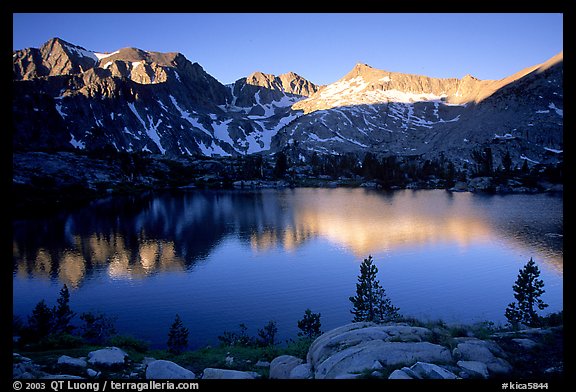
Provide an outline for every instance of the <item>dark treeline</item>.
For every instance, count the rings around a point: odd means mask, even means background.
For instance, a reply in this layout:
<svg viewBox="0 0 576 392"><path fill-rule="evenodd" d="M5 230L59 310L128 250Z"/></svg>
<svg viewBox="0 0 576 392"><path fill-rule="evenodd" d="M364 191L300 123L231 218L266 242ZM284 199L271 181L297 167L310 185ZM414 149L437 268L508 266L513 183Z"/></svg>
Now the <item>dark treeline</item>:
<svg viewBox="0 0 576 392"><path fill-rule="evenodd" d="M46 204L67 204L113 193L128 193L141 190L186 187L230 188L237 187L239 181L280 181L282 186L324 186L327 182L336 181L338 186L357 186L370 181L373 186L386 189L410 188L415 189L450 189L458 183L462 184L478 177L488 178L488 184L483 184L480 190L488 192L510 192L523 187L532 192L546 190L544 183L563 184L563 160L560 154L556 164L539 164L524 159L514 164L509 152L499 150L495 153L489 146L472 150L469 157L460 157L456 160L449 158L442 153L432 159L419 155L387 155L372 153L323 154L315 152L305 154L293 148L270 154L255 154L232 157L211 157L199 156L166 157L140 152L134 153L120 152L110 149L86 152L49 152L52 163L46 167L60 167L59 170L46 171L34 160L46 160L46 152L17 154L14 159L14 176L19 180L13 183L12 191L16 210L25 212L36 207L43 209Z"/></svg>

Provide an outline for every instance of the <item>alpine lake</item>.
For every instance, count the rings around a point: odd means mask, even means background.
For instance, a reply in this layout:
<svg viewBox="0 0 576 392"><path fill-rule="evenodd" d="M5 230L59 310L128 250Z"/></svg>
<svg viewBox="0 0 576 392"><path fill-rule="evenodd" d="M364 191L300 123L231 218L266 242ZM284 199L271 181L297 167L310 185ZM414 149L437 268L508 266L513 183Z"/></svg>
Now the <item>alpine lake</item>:
<svg viewBox="0 0 576 392"><path fill-rule="evenodd" d="M492 195L440 190L403 190L387 191L358 188L290 188L246 190L175 190L93 200L89 205L61 210L33 219L13 220L13 312L25 320L40 299L53 306L64 283L70 290L70 306L76 313L101 312L114 318L117 331L149 342L151 347L163 348L176 313L190 332L190 349L216 344L224 331L237 331L242 322L251 336L273 319L277 324L279 342L297 338L297 324L307 308L321 314L322 332L352 321L350 296L354 296L361 261L371 255L379 270L378 278L387 295L403 315L426 320L443 320L449 324L467 324L488 321L504 326L506 306L514 300L512 287L521 268L532 258L540 269L545 291L541 298L549 305L542 314L563 310L563 195L543 194Z"/></svg>

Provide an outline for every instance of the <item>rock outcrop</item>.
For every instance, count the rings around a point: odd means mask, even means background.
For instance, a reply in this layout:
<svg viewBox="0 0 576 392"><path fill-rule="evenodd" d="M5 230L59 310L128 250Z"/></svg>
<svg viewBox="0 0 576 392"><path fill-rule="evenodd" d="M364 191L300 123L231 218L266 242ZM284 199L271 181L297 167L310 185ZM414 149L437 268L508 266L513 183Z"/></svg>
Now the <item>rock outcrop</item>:
<svg viewBox="0 0 576 392"><path fill-rule="evenodd" d="M291 140L301 148L321 154L369 151L386 156L393 155L423 159L448 158L459 168L471 163L471 152L476 148L492 147L496 168L507 150L514 164L520 167L525 160L530 164L558 162L563 151L563 101L562 74L563 54L561 53L544 63L533 66L501 80L480 80L468 75L461 79L439 79L375 69L365 64L358 64L343 78L322 88L311 96L294 104L291 109L300 110L305 114L289 124L274 138L273 146L279 148Z"/></svg>
<svg viewBox="0 0 576 392"><path fill-rule="evenodd" d="M197 376L191 371L180 366L173 362L165 360L154 360L147 364L145 375L147 379L193 379Z"/></svg>
<svg viewBox="0 0 576 392"><path fill-rule="evenodd" d="M62 367L84 368L87 368L87 363L85 358L74 358L66 355L62 355L58 360L57 364Z"/></svg>
<svg viewBox="0 0 576 392"><path fill-rule="evenodd" d="M104 367L116 367L125 365L125 363L127 356L126 352L117 347L109 347L91 352L88 355L88 363L92 365Z"/></svg>
<svg viewBox="0 0 576 392"><path fill-rule="evenodd" d="M285 379L290 378L291 371L303 362L302 359L293 356L287 355L283 355L274 359L270 364L270 379Z"/></svg>
<svg viewBox="0 0 576 392"><path fill-rule="evenodd" d="M105 377L135 379L258 379L268 375L270 379L352 379L368 377L386 379L481 379L500 378L508 374L534 376L534 369L542 376L555 377L563 373L562 355L558 351L562 345L562 327L511 332L497 333L484 340L473 337L451 337L445 332L398 323L378 324L363 322L348 324L324 333L313 342L307 354L306 360L289 355L278 356L270 362L258 361L250 371L207 367L197 373L171 361L145 357L140 363L130 361L122 350L112 347L90 352L88 363L98 366L101 372L88 368L85 359L62 355L54 365L40 365L16 353L13 354L13 378L18 379L54 379L101 378ZM542 352L549 352L553 358L542 358ZM508 360L512 360L521 367L515 369ZM527 364L535 368L526 372L523 368ZM540 363L547 363L541 368ZM522 357L525 362L519 362Z"/></svg>
<svg viewBox="0 0 576 392"><path fill-rule="evenodd" d="M332 379L356 378L364 374L370 374L377 377L389 372L389 379L432 379L485 378L495 375L509 373L512 369L506 358L507 354L493 341L487 341L474 338L456 338L457 347L451 352L448 347L432 342L435 334L427 328L410 326L402 323L378 324L366 322L348 324L329 331L317 338L310 347L307 356L307 362L303 364L298 358L287 356L278 357L271 362L270 378L299 378Z"/></svg>
<svg viewBox="0 0 576 392"><path fill-rule="evenodd" d="M491 341L482 340L475 338L458 338L459 343L453 351L454 358L458 360L471 361L478 361L486 364L488 371L493 374L504 374L509 373L512 369L511 365L504 359L507 355L495 342Z"/></svg>
<svg viewBox="0 0 576 392"><path fill-rule="evenodd" d="M254 373L235 370L226 369L210 368L206 368L203 372L202 379L256 379Z"/></svg>

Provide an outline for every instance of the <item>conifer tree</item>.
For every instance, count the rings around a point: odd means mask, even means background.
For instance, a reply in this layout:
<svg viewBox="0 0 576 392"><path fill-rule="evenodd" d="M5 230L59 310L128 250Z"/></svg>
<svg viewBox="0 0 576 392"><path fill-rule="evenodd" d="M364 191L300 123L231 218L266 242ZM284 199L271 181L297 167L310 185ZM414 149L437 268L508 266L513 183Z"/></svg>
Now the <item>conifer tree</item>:
<svg viewBox="0 0 576 392"><path fill-rule="evenodd" d="M348 297L353 304L351 312L354 316L353 322L368 321L381 322L398 317L399 308L393 306L390 300L386 295L385 290L381 287L380 283L377 279L378 268L373 263L372 257L370 254L368 258L364 260L360 267L360 273L356 287L356 297Z"/></svg>
<svg viewBox="0 0 576 392"><path fill-rule="evenodd" d="M50 308L46 305L45 300L40 300L32 311L32 315L28 317L28 328L31 336L29 337L39 340L45 337L52 332L53 326L53 313Z"/></svg>
<svg viewBox="0 0 576 392"><path fill-rule="evenodd" d="M502 164L504 169L506 173L510 173L512 166L512 160L509 151L506 151L506 152L502 159Z"/></svg>
<svg viewBox="0 0 576 392"><path fill-rule="evenodd" d="M530 327L534 327L539 326L540 318L536 311L535 307L541 311L548 306L540 297L545 292L543 280L538 279L540 272L532 257L527 264L520 270L516 281L513 287L514 296L518 303L514 302L510 303L506 310L505 315L509 322L513 327L517 327L520 322Z"/></svg>
<svg viewBox="0 0 576 392"><path fill-rule="evenodd" d="M320 328L321 326L320 318L321 314L319 313L312 313L311 309L306 309L303 319L298 321L297 325L301 332L298 332L298 336L303 336L311 339L315 338L321 334Z"/></svg>
<svg viewBox="0 0 576 392"><path fill-rule="evenodd" d="M380 286L376 291L376 318L374 321L381 322L389 320L394 320L399 318L399 308L394 306L391 301L386 295L385 290Z"/></svg>
<svg viewBox="0 0 576 392"><path fill-rule="evenodd" d="M189 330L184 326L180 316L176 314L175 320L171 326L168 335L168 340L167 345L170 352L176 355L182 353L188 345Z"/></svg>
<svg viewBox="0 0 576 392"><path fill-rule="evenodd" d="M70 323L75 314L71 309L69 305L70 298L70 294L66 284L65 283L62 289L61 289L59 297L57 300L57 306L53 308L54 326L54 332L61 333L70 333L74 328Z"/></svg>
<svg viewBox="0 0 576 392"><path fill-rule="evenodd" d="M287 157L285 153L281 151L276 154L276 157L274 171L274 176L277 178L283 178L288 168L288 161Z"/></svg>

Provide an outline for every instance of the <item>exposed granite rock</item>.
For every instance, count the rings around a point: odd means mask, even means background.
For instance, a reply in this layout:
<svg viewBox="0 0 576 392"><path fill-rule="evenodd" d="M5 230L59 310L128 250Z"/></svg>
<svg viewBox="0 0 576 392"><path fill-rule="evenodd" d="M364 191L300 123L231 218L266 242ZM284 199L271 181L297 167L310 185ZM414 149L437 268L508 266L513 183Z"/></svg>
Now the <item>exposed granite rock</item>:
<svg viewBox="0 0 576 392"><path fill-rule="evenodd" d="M429 363L422 362L418 362L409 368L415 373L422 379L457 379L458 376L447 370L437 365Z"/></svg>
<svg viewBox="0 0 576 392"><path fill-rule="evenodd" d="M254 373L235 370L224 369L210 368L206 368L203 372L202 379L255 379Z"/></svg>
<svg viewBox="0 0 576 392"><path fill-rule="evenodd" d="M146 379L195 379L196 375L192 371L188 370L173 362L165 360L154 360L156 361L149 362L146 368Z"/></svg>
<svg viewBox="0 0 576 392"><path fill-rule="evenodd" d="M87 367L87 363L85 358L75 358L65 355L63 355L59 357L58 361L58 365L66 367L85 368Z"/></svg>
<svg viewBox="0 0 576 392"><path fill-rule="evenodd" d="M92 365L104 367L120 367L124 366L128 355L124 351L117 347L109 347L91 352L88 355L88 363Z"/></svg>
<svg viewBox="0 0 576 392"><path fill-rule="evenodd" d="M476 361L463 361L461 360L456 363L466 373L471 377L475 377L488 378L489 374L487 366L484 362Z"/></svg>
<svg viewBox="0 0 576 392"><path fill-rule="evenodd" d="M302 359L289 355L283 355L273 359L270 364L270 379L286 379L290 378L291 371L298 365L302 364Z"/></svg>

